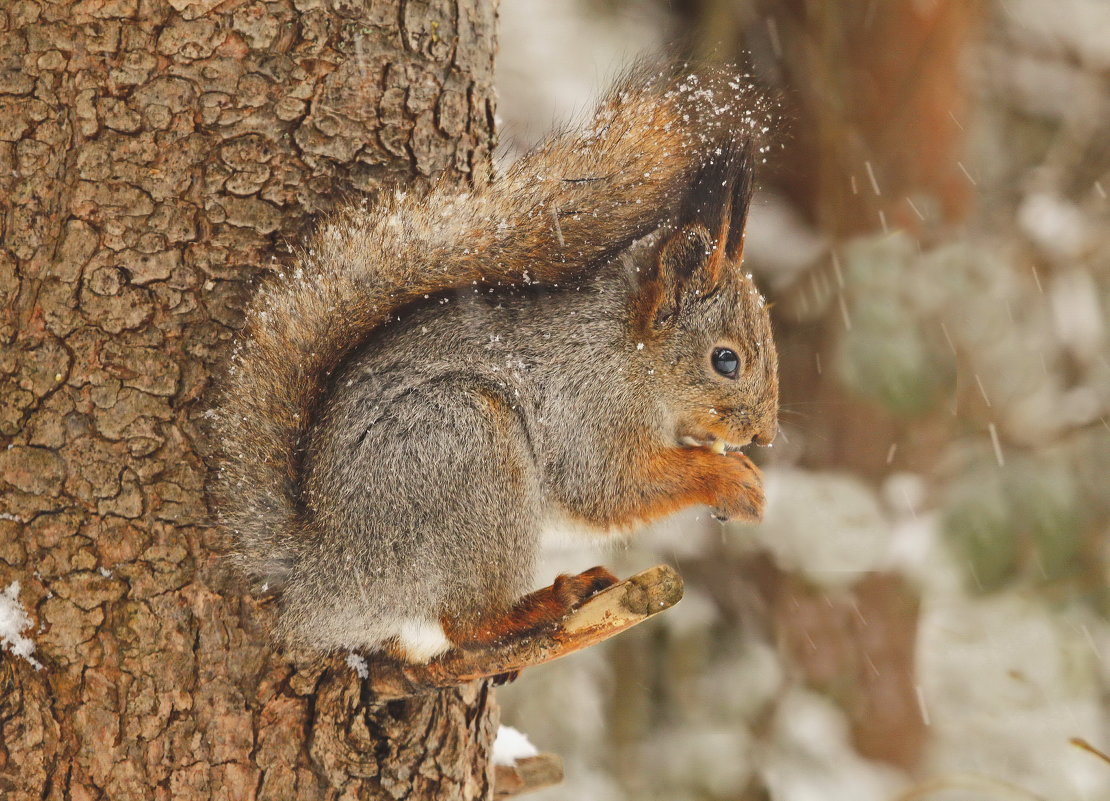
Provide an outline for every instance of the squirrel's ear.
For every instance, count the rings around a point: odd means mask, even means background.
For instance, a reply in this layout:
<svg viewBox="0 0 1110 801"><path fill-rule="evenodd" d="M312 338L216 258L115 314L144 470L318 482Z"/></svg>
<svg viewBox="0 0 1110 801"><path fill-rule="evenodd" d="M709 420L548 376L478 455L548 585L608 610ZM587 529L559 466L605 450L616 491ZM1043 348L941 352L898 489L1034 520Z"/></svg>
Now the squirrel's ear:
<svg viewBox="0 0 1110 801"><path fill-rule="evenodd" d="M714 241L709 231L702 225L694 223L682 227L668 235L659 248L654 262L641 285L638 313L643 329L658 328L678 312L685 295L692 292L705 293L715 284L707 269L708 262L713 257Z"/></svg>
<svg viewBox="0 0 1110 801"><path fill-rule="evenodd" d="M698 224L692 224L683 227L669 236L661 246L657 258L659 276L679 290L693 281L698 281L705 269L708 261L713 255L714 243L708 230Z"/></svg>

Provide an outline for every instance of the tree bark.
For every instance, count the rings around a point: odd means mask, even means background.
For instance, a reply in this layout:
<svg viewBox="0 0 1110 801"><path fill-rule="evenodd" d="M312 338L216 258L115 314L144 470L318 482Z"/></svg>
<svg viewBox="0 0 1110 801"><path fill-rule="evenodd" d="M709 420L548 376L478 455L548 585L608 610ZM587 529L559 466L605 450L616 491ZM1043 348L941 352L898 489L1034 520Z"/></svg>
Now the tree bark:
<svg viewBox="0 0 1110 801"><path fill-rule="evenodd" d="M0 660L0 795L8 799L249 799L490 798L489 756L497 710L485 683L376 705L364 698L357 672L343 664L305 674L272 650L261 628L262 612L227 572L219 555L226 546L205 505L205 393L226 354L254 280L340 198L444 172L461 180L487 181L493 140L494 0L13 0L0 9L0 557L0 591L18 580L41 670L6 651Z"/></svg>

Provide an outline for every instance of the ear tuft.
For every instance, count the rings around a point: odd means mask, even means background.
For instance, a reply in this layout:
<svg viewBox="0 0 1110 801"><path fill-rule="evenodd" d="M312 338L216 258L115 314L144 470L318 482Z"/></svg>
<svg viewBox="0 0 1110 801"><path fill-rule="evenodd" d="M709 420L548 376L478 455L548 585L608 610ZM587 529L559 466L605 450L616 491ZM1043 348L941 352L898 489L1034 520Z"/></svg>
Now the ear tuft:
<svg viewBox="0 0 1110 801"><path fill-rule="evenodd" d="M742 254L744 230L752 193L754 161L751 141L730 143L714 153L702 164L690 186L687 199L678 221L680 225L697 223L713 234L715 258L706 265L714 272L720 269L722 258L738 262Z"/></svg>
<svg viewBox="0 0 1110 801"><path fill-rule="evenodd" d="M736 269L742 256L744 231L753 185L753 147L750 141L733 140L708 153L692 175L668 234L658 250L655 268L647 273L633 314L645 331L662 326L679 311L685 297L706 297L720 286L723 269Z"/></svg>

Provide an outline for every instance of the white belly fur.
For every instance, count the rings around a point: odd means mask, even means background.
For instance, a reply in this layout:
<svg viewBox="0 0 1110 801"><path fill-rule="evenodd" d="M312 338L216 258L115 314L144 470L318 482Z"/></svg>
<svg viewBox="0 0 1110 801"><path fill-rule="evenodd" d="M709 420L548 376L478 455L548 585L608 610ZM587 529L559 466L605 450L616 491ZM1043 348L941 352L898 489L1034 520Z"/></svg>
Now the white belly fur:
<svg viewBox="0 0 1110 801"><path fill-rule="evenodd" d="M548 553L585 548L596 548L600 546L610 546L622 541L634 526L622 526L600 527L571 517L556 509L545 520L540 533L540 544L543 551Z"/></svg>

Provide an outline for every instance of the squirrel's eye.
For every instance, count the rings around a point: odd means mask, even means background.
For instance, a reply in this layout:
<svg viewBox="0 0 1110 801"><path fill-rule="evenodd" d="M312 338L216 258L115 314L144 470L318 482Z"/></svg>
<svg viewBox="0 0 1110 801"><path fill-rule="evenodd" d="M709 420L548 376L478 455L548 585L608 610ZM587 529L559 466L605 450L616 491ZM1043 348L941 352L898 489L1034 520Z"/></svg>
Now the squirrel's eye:
<svg viewBox="0 0 1110 801"><path fill-rule="evenodd" d="M715 370L719 373L729 378L736 378L740 364L739 356L732 350L728 348L715 348L712 354L712 363Z"/></svg>

